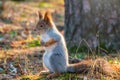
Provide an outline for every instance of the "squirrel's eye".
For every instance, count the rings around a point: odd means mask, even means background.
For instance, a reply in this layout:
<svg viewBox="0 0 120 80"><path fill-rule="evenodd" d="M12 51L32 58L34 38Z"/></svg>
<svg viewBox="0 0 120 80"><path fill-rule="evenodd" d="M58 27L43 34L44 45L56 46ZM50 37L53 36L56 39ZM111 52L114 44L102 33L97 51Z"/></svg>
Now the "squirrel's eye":
<svg viewBox="0 0 120 80"><path fill-rule="evenodd" d="M43 27L43 25L40 25L40 27Z"/></svg>

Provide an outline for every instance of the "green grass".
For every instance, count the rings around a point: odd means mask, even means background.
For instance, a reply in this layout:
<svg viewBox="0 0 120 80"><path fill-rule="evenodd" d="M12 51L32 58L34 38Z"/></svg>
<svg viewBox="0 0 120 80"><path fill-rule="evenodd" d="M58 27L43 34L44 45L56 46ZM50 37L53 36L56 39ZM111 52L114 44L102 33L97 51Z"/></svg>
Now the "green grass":
<svg viewBox="0 0 120 80"><path fill-rule="evenodd" d="M75 73L73 74L73 73L65 73L60 75L61 75L55 78L53 78L49 80L84 80L84 78L83 77L80 77L80 75L79 74L76 74ZM47 75L41 75L41 76L39 76L40 77L34 80L46 80L47 78L46 77L47 77ZM20 80L32 80L32 77L31 76L24 76L24 77L22 77ZM34 77L35 77L35 76ZM38 77L38 76L37 76Z"/></svg>
<svg viewBox="0 0 120 80"><path fill-rule="evenodd" d="M38 5L39 8L45 8L43 7L48 8L53 8L55 6L50 3L44 2L40 2Z"/></svg>
<svg viewBox="0 0 120 80"><path fill-rule="evenodd" d="M41 41L39 40L33 40L32 42L27 44L27 47L33 47L40 46L41 45Z"/></svg>
<svg viewBox="0 0 120 80"><path fill-rule="evenodd" d="M17 35L16 31L10 31L9 33L12 38L16 36Z"/></svg>
<svg viewBox="0 0 120 80"><path fill-rule="evenodd" d="M25 13L21 13L20 17L21 16L22 17L26 17L27 15Z"/></svg>
<svg viewBox="0 0 120 80"><path fill-rule="evenodd" d="M1 33L0 36L0 38L3 38L4 37Z"/></svg>

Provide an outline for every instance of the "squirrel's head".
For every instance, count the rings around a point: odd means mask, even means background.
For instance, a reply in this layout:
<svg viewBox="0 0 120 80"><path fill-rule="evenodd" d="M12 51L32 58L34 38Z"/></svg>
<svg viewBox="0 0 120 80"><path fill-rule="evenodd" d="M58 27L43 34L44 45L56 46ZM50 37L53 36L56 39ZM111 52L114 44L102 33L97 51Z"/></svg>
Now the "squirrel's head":
<svg viewBox="0 0 120 80"><path fill-rule="evenodd" d="M52 17L50 12L46 12L44 16L42 15L40 11L38 12L39 16L39 20L35 28L34 29L35 33L36 33L40 34L38 33L43 34L46 32L47 32L47 30L51 29L53 25L52 22Z"/></svg>

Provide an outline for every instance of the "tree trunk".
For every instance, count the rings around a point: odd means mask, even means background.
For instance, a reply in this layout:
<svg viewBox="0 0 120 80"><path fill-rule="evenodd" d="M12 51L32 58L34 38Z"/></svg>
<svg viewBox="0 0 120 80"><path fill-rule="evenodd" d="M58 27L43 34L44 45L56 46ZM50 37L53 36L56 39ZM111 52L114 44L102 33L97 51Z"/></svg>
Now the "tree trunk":
<svg viewBox="0 0 120 80"><path fill-rule="evenodd" d="M79 45L82 40L82 42L81 46L82 46L84 42L90 47L94 49L99 46L106 48L104 49L111 48L115 50L118 50L120 46L120 1L118 0L65 0L65 36L66 40L70 47L77 46Z"/></svg>

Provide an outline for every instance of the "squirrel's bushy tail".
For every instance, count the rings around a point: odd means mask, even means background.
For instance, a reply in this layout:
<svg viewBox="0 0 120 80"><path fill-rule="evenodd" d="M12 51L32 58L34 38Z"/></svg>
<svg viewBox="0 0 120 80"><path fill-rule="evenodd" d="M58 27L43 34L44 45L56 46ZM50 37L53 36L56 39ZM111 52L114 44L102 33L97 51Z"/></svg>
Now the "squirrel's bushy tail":
<svg viewBox="0 0 120 80"><path fill-rule="evenodd" d="M70 64L67 68L67 72L78 73L88 73L92 71L92 72L96 73L96 72L111 76L113 76L113 75L118 73L117 69L113 68L113 67L109 62L108 64L107 60L101 59L98 59L94 60L85 60L78 62L80 63ZM120 67L119 68L120 70Z"/></svg>
<svg viewBox="0 0 120 80"><path fill-rule="evenodd" d="M93 64L93 61L91 60L84 60L78 63L73 64L69 64L69 66L67 68L67 72L70 72L81 73L89 71L89 69L93 66L90 64Z"/></svg>

